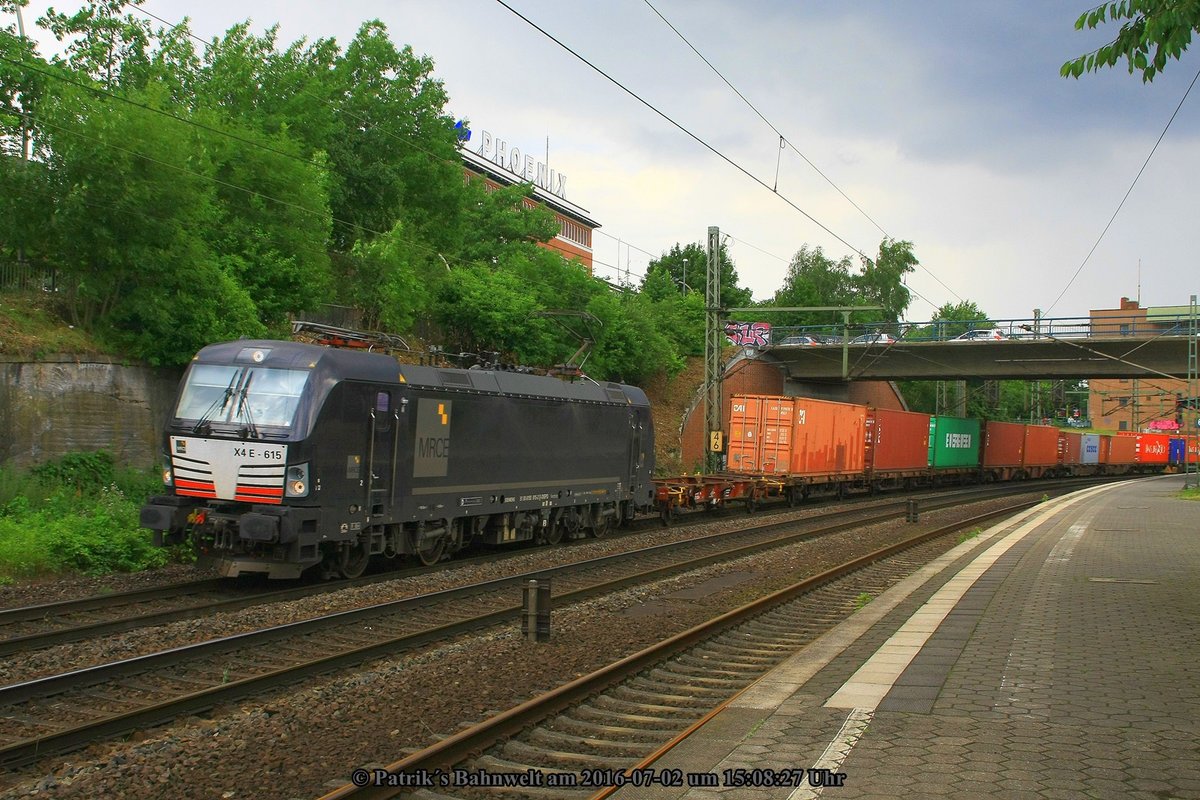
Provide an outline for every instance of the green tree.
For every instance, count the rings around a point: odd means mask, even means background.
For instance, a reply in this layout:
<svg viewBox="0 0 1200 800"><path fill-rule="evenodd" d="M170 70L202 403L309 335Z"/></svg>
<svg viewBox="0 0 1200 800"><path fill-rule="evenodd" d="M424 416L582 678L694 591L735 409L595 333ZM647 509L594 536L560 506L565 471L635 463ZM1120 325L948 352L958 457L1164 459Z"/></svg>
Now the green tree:
<svg viewBox="0 0 1200 800"><path fill-rule="evenodd" d="M199 132L133 105L113 103L69 86L41 114L51 158L48 165L56 198L51 233L70 309L77 323L107 331L114 339L153 363L180 363L211 340L263 332L248 293L222 269L219 255L210 244L217 214L215 184L206 177L212 163L196 156L204 152ZM161 91L132 95L138 104L154 107L162 102Z"/></svg>
<svg viewBox="0 0 1200 800"><path fill-rule="evenodd" d="M140 6L141 0L126 3L121 0L92 0L70 15L56 12L52 7L38 23L55 36L58 41L66 44L65 59L60 62L77 75L88 78L107 89L114 89L121 86L133 89L144 89L152 73L150 52L152 36L149 22L121 12L126 5Z"/></svg>
<svg viewBox="0 0 1200 800"><path fill-rule="evenodd" d="M683 294L697 293L703 298L706 292L707 274L707 249L699 243L691 243L682 246L676 242L668 252L650 262L641 289L646 290L648 282L660 287L667 285L651 277L664 272L675 287L674 291ZM721 305L726 308L747 307L752 301L752 294L750 290L738 286L738 276L735 263L729 254L726 245L722 242L719 253L721 272ZM656 295L654 299L661 300L662 296Z"/></svg>
<svg viewBox="0 0 1200 800"><path fill-rule="evenodd" d="M992 324L989 317L974 301L964 300L956 304L948 303L942 305L931 317L932 325L924 329L914 330L909 338L922 338L938 340L952 339L970 330L990 328Z"/></svg>
<svg viewBox="0 0 1200 800"><path fill-rule="evenodd" d="M595 377L637 384L659 372L676 373L682 368L683 362L656 320L654 304L638 293L625 291L620 293L606 292L597 294L589 304L587 310L603 322L602 333L594 347L592 357L588 364L588 372Z"/></svg>
<svg viewBox="0 0 1200 800"><path fill-rule="evenodd" d="M448 253L451 258L463 262L498 262L509 252L534 252L536 243L549 241L559 232L559 225L553 213L543 206L528 207L525 200L532 195L532 186L525 184L488 190L482 180L471 180L464 190L465 207L461 214L461 223L452 243L448 243Z"/></svg>
<svg viewBox="0 0 1200 800"><path fill-rule="evenodd" d="M216 213L209 239L225 270L253 298L259 320L269 326L280 326L291 313L314 309L329 296L332 285L330 260L326 247L332 226L327 193L327 173L318 163L298 157L299 145L282 133L271 135L211 119L208 124L221 127L238 138L203 132L199 134L212 161Z"/></svg>
<svg viewBox="0 0 1200 800"><path fill-rule="evenodd" d="M334 90L339 94L338 117L342 126L324 146L333 166L332 205L335 219L346 222L334 229L334 245L343 250L358 237L390 229L398 219L404 218L408 227L436 246L443 245L459 223L463 192L462 169L452 119L442 111L448 99L441 82L432 77L432 60L415 56L410 47L398 48L392 43L382 22L375 20L365 23L333 67Z"/></svg>
<svg viewBox="0 0 1200 800"><path fill-rule="evenodd" d="M911 293L904 284L905 275L914 271L915 266L919 263L912 251L913 246L911 242L884 239L881 243L876 261L864 260L862 273L851 275L850 284L855 304L882 306L882 312L870 312L873 320L881 319L896 323L903 315L911 300Z"/></svg>
<svg viewBox="0 0 1200 800"><path fill-rule="evenodd" d="M793 257L786 271L782 285L775 293L770 305L780 307L846 306L855 304L854 284L850 272L852 263L848 255L836 261L827 257L820 246L811 248L804 244ZM840 321L840 316L825 312L784 312L772 314L770 321L773 326L812 326Z"/></svg>
<svg viewBox="0 0 1200 800"><path fill-rule="evenodd" d="M374 330L405 331L410 329L418 313L425 309L432 281L421 279L430 271L437 278L437 267L430 264L427 253L413 247L410 240L405 236L402 223L397 222L393 229L383 236L357 242L348 256L341 259L343 277L348 278L344 298L360 310L364 327Z"/></svg>
<svg viewBox="0 0 1200 800"><path fill-rule="evenodd" d="M1093 29L1110 22L1122 22L1113 40L1089 53L1081 55L1063 64L1060 70L1061 76L1078 78L1085 72L1095 72L1102 68L1114 66L1124 57L1130 72L1140 71L1144 82L1152 81L1155 75L1163 71L1169 59L1179 59L1189 46L1194 32L1200 31L1200 0L1117 0L1102 3L1081 14L1075 22L1076 30Z"/></svg>
<svg viewBox="0 0 1200 800"><path fill-rule="evenodd" d="M477 264L453 270L453 279L443 283L434 314L449 344L463 352L479 354L496 353L505 361L511 360L523 364L536 364L552 346L555 336L548 321L535 315L544 310L526 282L516 271L497 269L487 265Z"/></svg>

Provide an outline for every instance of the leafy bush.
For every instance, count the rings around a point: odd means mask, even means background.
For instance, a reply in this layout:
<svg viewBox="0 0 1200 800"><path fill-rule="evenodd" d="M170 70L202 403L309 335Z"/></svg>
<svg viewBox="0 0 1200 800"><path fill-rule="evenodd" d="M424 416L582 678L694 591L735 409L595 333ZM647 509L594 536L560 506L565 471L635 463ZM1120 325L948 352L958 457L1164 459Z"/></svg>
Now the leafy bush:
<svg viewBox="0 0 1200 800"><path fill-rule="evenodd" d="M115 571L130 571L165 565L171 558L170 552L153 546L151 533L138 527L141 500L161 487L155 474L141 470L116 470L111 454L101 451L89 453L73 453L23 472L0 469L0 581L65 571L77 571L93 574Z"/></svg>
<svg viewBox="0 0 1200 800"><path fill-rule="evenodd" d="M61 568L72 569L91 574L98 574L113 571L131 571L161 566L167 564L167 552L153 546L151 533L137 526L138 507L113 487L104 491L91 515L62 517L50 523L47 529L47 549L54 563Z"/></svg>
<svg viewBox="0 0 1200 800"><path fill-rule="evenodd" d="M29 470L35 477L47 482L70 486L81 492L96 492L114 483L114 468L115 462L112 454L103 450L89 452L69 453L56 460L39 465Z"/></svg>

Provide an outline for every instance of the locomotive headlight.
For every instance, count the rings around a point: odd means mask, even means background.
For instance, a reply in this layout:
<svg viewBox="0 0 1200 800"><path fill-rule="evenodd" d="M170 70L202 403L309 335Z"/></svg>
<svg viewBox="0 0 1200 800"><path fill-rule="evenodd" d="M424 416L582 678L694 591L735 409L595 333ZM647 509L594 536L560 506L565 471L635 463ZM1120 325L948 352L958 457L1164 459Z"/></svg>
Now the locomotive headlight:
<svg viewBox="0 0 1200 800"><path fill-rule="evenodd" d="M288 467L286 475L286 497L303 497L307 495L309 486L309 467L308 463L304 463Z"/></svg>
<svg viewBox="0 0 1200 800"><path fill-rule="evenodd" d="M165 487L173 487L173 470L169 458L163 456L162 477L163 483Z"/></svg>

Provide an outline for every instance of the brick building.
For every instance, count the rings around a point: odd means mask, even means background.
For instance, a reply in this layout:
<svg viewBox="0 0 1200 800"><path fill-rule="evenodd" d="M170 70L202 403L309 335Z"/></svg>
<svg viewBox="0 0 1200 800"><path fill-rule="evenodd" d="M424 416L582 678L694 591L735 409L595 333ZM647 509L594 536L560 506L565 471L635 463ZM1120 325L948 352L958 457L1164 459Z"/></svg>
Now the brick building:
<svg viewBox="0 0 1200 800"><path fill-rule="evenodd" d="M1178 430L1178 400L1188 396L1188 384L1185 379L1149 378L1089 379L1088 413L1094 427L1114 431ZM1118 308L1091 310L1090 315L1091 336L1130 336L1145 337L1159 335L1165 332L1178 333L1187 331L1189 310L1187 306L1141 307L1138 301L1122 297ZM1136 361L1136 354L1129 357Z"/></svg>
<svg viewBox="0 0 1200 800"><path fill-rule="evenodd" d="M569 259L576 259L587 268L589 275L593 272L592 234L600 225L588 215L588 211L565 199L566 176L547 168L543 162L536 162L531 155L524 155L516 148L509 149L505 142L495 139L485 131L481 143L474 152L464 145L460 150L463 159L465 180L483 180L489 189L530 182L533 186L533 196L525 201L528 206L542 205L554 213L559 225L559 232L551 241L541 245L557 252Z"/></svg>

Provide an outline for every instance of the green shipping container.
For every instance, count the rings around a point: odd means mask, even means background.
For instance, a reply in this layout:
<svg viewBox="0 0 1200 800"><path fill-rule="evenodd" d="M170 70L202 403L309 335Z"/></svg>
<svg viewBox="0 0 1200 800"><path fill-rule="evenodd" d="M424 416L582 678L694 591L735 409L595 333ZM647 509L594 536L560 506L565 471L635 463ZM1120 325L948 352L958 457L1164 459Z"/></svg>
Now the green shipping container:
<svg viewBox="0 0 1200 800"><path fill-rule="evenodd" d="M980 458L980 422L976 419L967 419L943 416L933 416L930 420L929 453L929 465L935 469L978 467Z"/></svg>

